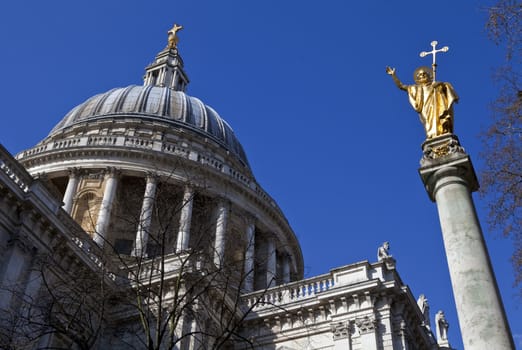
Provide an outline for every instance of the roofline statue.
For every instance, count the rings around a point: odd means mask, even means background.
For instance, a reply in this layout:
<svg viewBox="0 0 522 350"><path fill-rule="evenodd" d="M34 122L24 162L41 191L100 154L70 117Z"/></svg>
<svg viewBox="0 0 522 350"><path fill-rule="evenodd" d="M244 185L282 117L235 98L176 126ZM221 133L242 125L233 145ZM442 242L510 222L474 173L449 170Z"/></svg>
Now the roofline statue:
<svg viewBox="0 0 522 350"><path fill-rule="evenodd" d="M377 258L379 262L384 262L386 267L390 270L395 269L396 260L393 258L391 254L389 254L390 245L388 241L385 241L378 249L377 254Z"/></svg>

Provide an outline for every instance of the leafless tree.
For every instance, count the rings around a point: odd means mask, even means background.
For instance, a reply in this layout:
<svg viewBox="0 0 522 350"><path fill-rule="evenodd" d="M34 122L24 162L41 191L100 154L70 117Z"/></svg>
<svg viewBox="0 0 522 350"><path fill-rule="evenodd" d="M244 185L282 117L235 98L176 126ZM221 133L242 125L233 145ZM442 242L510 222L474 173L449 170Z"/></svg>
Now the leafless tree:
<svg viewBox="0 0 522 350"><path fill-rule="evenodd" d="M46 346L52 338L53 349L91 349L95 345L103 327L107 303L110 299L110 293L107 283L107 277L102 270L95 272L87 266L78 263L62 256L58 250L52 254L42 254L35 257L32 267L23 283L17 283L0 286L3 293L8 293L12 296L9 308L0 311L0 349L32 349L51 348Z"/></svg>
<svg viewBox="0 0 522 350"><path fill-rule="evenodd" d="M522 59L522 5L519 1L511 0L500 0L488 9L488 19L486 26L491 39L498 45L505 47L506 57L505 65L498 67L495 79L499 86L499 95L493 105L492 123L482 135L484 150L481 155L486 163L481 175L482 194L489 202L489 224L492 229L512 239L514 243L514 251L512 259L517 283L522 283L522 112L522 73L521 69Z"/></svg>
<svg viewBox="0 0 522 350"><path fill-rule="evenodd" d="M144 219L140 212L144 184L130 183L126 188L137 188L137 191L119 191L118 207L113 209L113 216L110 230L112 235L106 238L102 250L84 234L73 239L80 248L79 253L87 255L93 266L82 265L82 259L72 259L57 251L41 255L31 276L38 280L39 290L34 296L11 285L9 291L17 295L16 311L1 313L3 328L0 332L0 348L13 349L79 349L110 348L159 350L187 347L194 349L228 349L241 342L244 348L253 348L251 341L242 337L241 328L245 319L258 303L246 305L241 298L245 281L253 279L254 270L245 271L246 250L255 242L247 242L243 234L228 238L226 257L216 262L213 245L216 220L211 217L216 203L210 196L201 195L197 198L190 198L194 204L190 248L182 251L175 250L180 213L187 202L183 200L183 187L170 185L168 179L163 179L155 196L154 208L147 232L148 242L142 251L131 251L115 237L136 237L137 229ZM261 293L257 302L265 302ZM88 227L95 228L94 221ZM206 192L202 186L200 193Z"/></svg>
<svg viewBox="0 0 522 350"><path fill-rule="evenodd" d="M240 329L246 316L251 312L255 305L245 306L241 298L245 281L253 278L254 270L244 271L247 248L255 242L247 242L241 237L228 238L228 251L235 251L217 263L212 243L215 230L215 220L209 219L215 206L214 200L203 196L199 198L190 198L197 208L191 229L191 248L183 251L174 251L175 241L171 238L178 228L179 214L187 203L175 187L163 184L156 195L151 228L147 234L149 240L147 249L136 255L130 256L114 254L124 275L119 301L119 312L115 319L117 324L114 328L119 335L115 340L126 347L144 348L149 350L174 349L184 343L194 349L227 349L236 341L247 345L251 342L241 336ZM132 215L123 216L123 221L133 222ZM120 214L132 212L125 208ZM120 203L130 203L133 201L124 201ZM131 226L137 227L138 221Z"/></svg>

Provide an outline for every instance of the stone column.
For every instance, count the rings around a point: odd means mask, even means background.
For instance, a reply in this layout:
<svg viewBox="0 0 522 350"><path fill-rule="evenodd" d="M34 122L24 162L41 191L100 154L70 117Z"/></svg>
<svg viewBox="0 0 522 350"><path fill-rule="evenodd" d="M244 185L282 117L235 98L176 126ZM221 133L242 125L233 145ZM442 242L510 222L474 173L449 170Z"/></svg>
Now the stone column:
<svg viewBox="0 0 522 350"><path fill-rule="evenodd" d="M78 169L71 169L69 174L69 178L66 189L63 199L63 203L64 203L62 207L66 212L70 214L72 209L74 196L76 195L78 185L79 181L79 173Z"/></svg>
<svg viewBox="0 0 522 350"><path fill-rule="evenodd" d="M471 195L472 192L478 189L478 184L470 158L461 147L455 135L447 135L426 141L423 146L424 155L419 172L430 197L437 205L444 243L463 341L465 348L477 350L484 349L514 349L514 345L484 240Z"/></svg>
<svg viewBox="0 0 522 350"><path fill-rule="evenodd" d="M214 248L214 262L216 266L221 267L224 261L224 258L226 239L225 235L228 217L229 205L224 198L218 202L216 220L216 226Z"/></svg>
<svg viewBox="0 0 522 350"><path fill-rule="evenodd" d="M0 277L0 285L5 286L5 288L0 288L0 309L8 309L15 294L15 291L9 288L20 285L27 271L31 257L31 248L26 244L30 243L23 240L17 236L13 236L8 242L7 249L1 253L5 256L2 267L3 273Z"/></svg>
<svg viewBox="0 0 522 350"><path fill-rule="evenodd" d="M103 247L107 232L110 220L110 215L118 183L117 172L115 169L110 169L107 173L105 177L105 188L103 197L95 229L95 235L94 240L99 246Z"/></svg>
<svg viewBox="0 0 522 350"><path fill-rule="evenodd" d="M132 255L146 257L147 243L148 243L149 233L152 217L153 209L158 181L156 175L148 174L146 180L146 185L140 216L134 247Z"/></svg>
<svg viewBox="0 0 522 350"><path fill-rule="evenodd" d="M255 224L254 219L248 220L245 235L246 233L246 246L244 266L244 272L245 276L244 281L244 286L245 292L252 292L254 289L254 278L255 272L254 270L255 266L254 262L255 256Z"/></svg>
<svg viewBox="0 0 522 350"><path fill-rule="evenodd" d="M355 324L359 331L361 348L367 350L378 350L377 339L378 325L374 315L369 315L355 319Z"/></svg>
<svg viewBox="0 0 522 350"><path fill-rule="evenodd" d="M268 288L276 285L276 280L277 262L277 258L275 242L275 237L269 237L267 241L266 247L267 251L266 260L266 284Z"/></svg>
<svg viewBox="0 0 522 350"><path fill-rule="evenodd" d="M342 322L333 322L331 325L331 330L333 334L334 350L352 350L351 341L351 335L353 326L351 325L349 321L344 321Z"/></svg>
<svg viewBox="0 0 522 350"><path fill-rule="evenodd" d="M289 283L290 281L291 274L290 270L291 258L289 254L285 254L282 260L282 271L281 282L284 283Z"/></svg>
<svg viewBox="0 0 522 350"><path fill-rule="evenodd" d="M186 185L183 197L183 201L180 216L179 230L178 232L176 248L176 252L181 252L186 250L189 248L190 232L192 216L193 202L194 194L194 190L190 187Z"/></svg>

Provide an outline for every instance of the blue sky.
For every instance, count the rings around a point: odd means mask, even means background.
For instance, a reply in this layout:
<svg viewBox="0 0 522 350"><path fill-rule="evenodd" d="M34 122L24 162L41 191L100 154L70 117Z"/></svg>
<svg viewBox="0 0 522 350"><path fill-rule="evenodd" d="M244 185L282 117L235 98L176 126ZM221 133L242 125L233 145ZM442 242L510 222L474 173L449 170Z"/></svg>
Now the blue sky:
<svg viewBox="0 0 522 350"><path fill-rule="evenodd" d="M437 80L450 81L461 98L455 109L455 131L479 171L482 165L479 155L483 150L477 136L489 122L490 106L497 93L492 77L494 68L504 61L503 51L488 41L484 26L488 1L360 1L328 0L320 1L142 1L132 0L50 1L22 0L0 3L0 66L4 69L0 91L3 106L0 140L13 154L38 143L70 109L95 94L117 87L142 83L144 68L166 44L166 32L174 22L185 25L178 44L191 82L187 92L213 107L234 129L246 151L257 180L279 203L302 244L307 276L320 274L339 266L362 260L376 261L376 248L385 240L391 241L391 252L397 259L399 273L416 297L423 292L428 297L433 315L443 308L450 323L449 337L454 348L462 347L435 203L430 202L417 173L424 131L404 92L397 89L385 71L387 64L396 67L398 76L406 83L411 83L414 68L432 63L429 58L419 58L419 51L429 51L432 39L451 50L438 56ZM522 348L521 300L513 283L513 271L510 264L511 242L486 229L485 201L474 196L516 344Z"/></svg>

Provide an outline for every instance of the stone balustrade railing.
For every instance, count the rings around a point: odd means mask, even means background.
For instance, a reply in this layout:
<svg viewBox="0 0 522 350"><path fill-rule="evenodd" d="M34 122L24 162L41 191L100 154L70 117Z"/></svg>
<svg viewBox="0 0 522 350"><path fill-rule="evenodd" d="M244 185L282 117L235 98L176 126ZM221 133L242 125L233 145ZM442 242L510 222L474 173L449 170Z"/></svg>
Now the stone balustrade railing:
<svg viewBox="0 0 522 350"><path fill-rule="evenodd" d="M253 310L257 310L270 307L287 304L300 301L304 299L312 298L319 293L329 290L334 286L334 276L330 273L311 278L259 291L243 295L243 299L248 307Z"/></svg>
<svg viewBox="0 0 522 350"><path fill-rule="evenodd" d="M393 269L386 268L384 261L372 264L367 261L362 261L356 263L332 269L329 273L271 288L257 291L242 295L243 301L247 306L254 311L272 307L278 307L287 306L292 303L316 297L319 294L330 290L333 288L341 288L349 286L368 284L381 283L394 280L398 278Z"/></svg>
<svg viewBox="0 0 522 350"><path fill-rule="evenodd" d="M171 142L153 140L147 137L137 136L130 137L126 136L82 136L69 139L58 140L29 149L20 154L15 157L19 160L42 153L57 150L62 150L72 148L90 146L109 146L145 149L153 150L165 153L174 154L181 157L195 161L208 166L235 179L252 190L272 207L279 209L275 201L253 180L248 176L210 155L203 155L198 152Z"/></svg>

